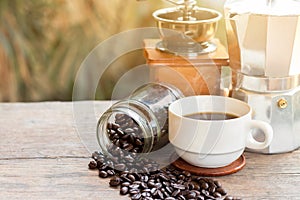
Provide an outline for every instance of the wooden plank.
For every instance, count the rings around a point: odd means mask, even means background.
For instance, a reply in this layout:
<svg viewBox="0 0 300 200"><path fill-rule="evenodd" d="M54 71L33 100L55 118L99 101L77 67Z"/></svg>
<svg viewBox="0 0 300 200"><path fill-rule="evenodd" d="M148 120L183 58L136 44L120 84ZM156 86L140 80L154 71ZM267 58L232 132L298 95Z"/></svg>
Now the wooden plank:
<svg viewBox="0 0 300 200"><path fill-rule="evenodd" d="M64 156L73 157L71 156L80 157L85 156L89 154L85 146L92 150L99 147L96 142L96 124L100 114L108 108L111 102L106 102L88 102L70 103L56 102L34 103L4 103L0 104L0 158L21 158L44 157L60 157ZM89 147L89 142L94 145Z"/></svg>
<svg viewBox="0 0 300 200"><path fill-rule="evenodd" d="M89 159L87 158L64 158L52 159L46 158L48 159L24 159L0 160L0 193L1 199L93 199L91 198L100 199L128 199L128 197L123 197L119 195L119 190L109 187L109 179L103 179L98 177L98 172L93 170L89 170L87 166Z"/></svg>
<svg viewBox="0 0 300 200"><path fill-rule="evenodd" d="M119 191L108 186L109 179L102 179L98 177L98 172L87 169L89 158L65 158L51 159L47 158L45 159L22 159L0 160L0 183L2 187L0 189L1 198L6 199L47 199L51 196L51 199L78 198L123 199L127 198L119 195ZM264 169L267 173L257 173L249 167L246 166L244 170L232 175L221 177L215 177L214 179L219 180L228 193L246 199L299 199L300 195L299 187L300 177L299 173L289 174L291 173L278 173Z"/></svg>
<svg viewBox="0 0 300 200"><path fill-rule="evenodd" d="M300 199L300 188L299 184L300 180L300 162L299 157L300 153L299 150L291 153L287 153L274 155L267 155L245 152L246 160L246 166L240 172L231 175L218 178L225 188L229 187L228 188L228 192L236 195L245 199Z"/></svg>
<svg viewBox="0 0 300 200"><path fill-rule="evenodd" d="M32 103L0 103L0 110L0 195L1 199L85 199L129 199L119 195L119 191L108 187L108 179L99 179L97 171L88 170L87 166L90 159L90 153L98 148L95 138L96 124L100 115L111 105L111 101L101 102L54 102ZM246 165L243 170L231 175L213 178L220 181L229 194L247 199L290 199L295 200L300 199L300 149L293 152L274 155L266 155L246 152Z"/></svg>

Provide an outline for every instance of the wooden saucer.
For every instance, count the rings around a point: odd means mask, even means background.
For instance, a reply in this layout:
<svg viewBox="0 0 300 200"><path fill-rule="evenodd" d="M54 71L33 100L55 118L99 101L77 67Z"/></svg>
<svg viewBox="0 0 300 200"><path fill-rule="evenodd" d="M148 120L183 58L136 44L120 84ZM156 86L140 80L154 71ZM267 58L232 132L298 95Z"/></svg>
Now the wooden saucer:
<svg viewBox="0 0 300 200"><path fill-rule="evenodd" d="M231 174L236 172L240 170L244 167L246 162L245 157L244 155L241 155L237 160L226 166L218 168L205 168L194 166L188 163L181 158L180 157L172 163L172 165L182 170L188 171L192 173L193 174L201 176L222 176ZM173 154L172 156L173 160L177 158L175 157L179 157L175 154Z"/></svg>

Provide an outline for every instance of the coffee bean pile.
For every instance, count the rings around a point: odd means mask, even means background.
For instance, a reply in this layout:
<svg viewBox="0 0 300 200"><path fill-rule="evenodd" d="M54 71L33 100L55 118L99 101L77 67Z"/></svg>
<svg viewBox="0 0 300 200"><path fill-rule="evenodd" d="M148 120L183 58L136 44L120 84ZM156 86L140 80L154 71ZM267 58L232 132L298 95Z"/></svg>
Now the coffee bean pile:
<svg viewBox="0 0 300 200"><path fill-rule="evenodd" d="M90 169L98 169L99 171L99 177L104 178L116 175L116 173L120 173L125 171L132 174L142 173L146 173L147 174L153 171L158 171L160 165L156 163L156 162L146 158L144 158L135 153L128 153L121 151L121 149L117 147L113 147L109 149L112 151L111 156L103 155L102 153L98 152L94 152L92 155L93 160L90 161L89 166Z"/></svg>
<svg viewBox="0 0 300 200"><path fill-rule="evenodd" d="M159 199L174 200L197 199L201 200L216 199L235 200L239 199L228 195L219 182L215 180L192 175L192 174L186 171L180 171L170 165L160 170L158 164L145 158L130 156L133 159L126 163L117 163L113 161L111 157L106 156L99 152L94 152L92 155L92 159L89 164L90 169L99 169L99 177L104 178L110 177L109 185L112 187L120 187L120 195L129 195L132 200L143 200L141 199L149 200ZM141 167L145 168L143 173L139 171ZM124 161L127 159L124 157L117 160ZM128 164L131 165L129 168Z"/></svg>

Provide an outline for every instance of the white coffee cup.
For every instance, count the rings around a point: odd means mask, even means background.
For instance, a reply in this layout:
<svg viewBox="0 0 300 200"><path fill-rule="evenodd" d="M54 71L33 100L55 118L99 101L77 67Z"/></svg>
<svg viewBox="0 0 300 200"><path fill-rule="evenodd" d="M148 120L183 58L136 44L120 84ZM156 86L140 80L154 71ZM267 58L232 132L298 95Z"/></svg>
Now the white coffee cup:
<svg viewBox="0 0 300 200"><path fill-rule="evenodd" d="M266 147L271 143L273 136L273 129L268 123L256 120L252 120L252 109L247 103L233 98L220 96L201 95L199 96L191 96L180 99L172 103L169 107L169 140L174 147L177 154L187 162L195 166L210 168L214 168L226 166L230 164L241 156L244 151L245 147L253 149L262 149ZM219 120L203 120L189 118L187 116L195 113L228 113L236 116L236 118ZM262 142L254 139L251 132L252 129L260 129L264 134L265 138Z"/></svg>

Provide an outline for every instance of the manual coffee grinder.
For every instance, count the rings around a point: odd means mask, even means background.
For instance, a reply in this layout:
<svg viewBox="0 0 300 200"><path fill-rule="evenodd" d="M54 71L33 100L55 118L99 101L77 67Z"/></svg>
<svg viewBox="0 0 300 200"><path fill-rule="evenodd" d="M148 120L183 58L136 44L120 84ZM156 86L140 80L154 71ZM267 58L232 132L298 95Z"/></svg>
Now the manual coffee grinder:
<svg viewBox="0 0 300 200"><path fill-rule="evenodd" d="M269 154L287 152L297 149L300 145L300 1L294 0L228 0L224 7L230 64L234 72L235 80L236 84L233 89L232 96L248 103L253 109L253 117L270 123L274 131L274 137L271 146L258 152ZM260 139L262 136L258 130L254 130L253 134L256 139Z"/></svg>
<svg viewBox="0 0 300 200"><path fill-rule="evenodd" d="M222 19L222 14L215 10L196 6L196 0L166 0L176 6L157 10L153 13L153 17L156 22L158 32L161 39L144 39L144 54L150 70L150 81L156 81L165 82L173 85L180 89L186 96L198 94L214 94L216 95L223 94L227 95L230 81L226 78L222 79L221 77L225 77L224 74L228 72L228 54L226 49L215 36L219 20Z"/></svg>

